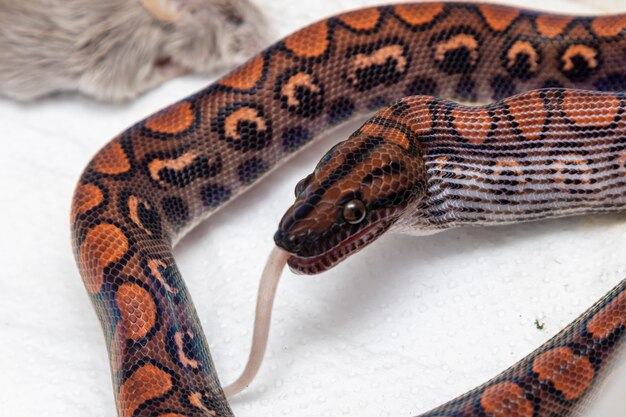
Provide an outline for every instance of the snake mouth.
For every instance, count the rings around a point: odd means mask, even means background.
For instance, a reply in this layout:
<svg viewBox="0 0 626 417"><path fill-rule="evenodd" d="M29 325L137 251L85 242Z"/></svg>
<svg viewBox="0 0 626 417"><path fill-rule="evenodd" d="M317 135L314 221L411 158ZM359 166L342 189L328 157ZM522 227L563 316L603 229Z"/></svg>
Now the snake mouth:
<svg viewBox="0 0 626 417"><path fill-rule="evenodd" d="M301 257L295 254L291 255L287 262L293 273L311 275L320 273L330 269L349 256L359 251L381 235L389 228L390 223L379 221L368 226L357 233L348 237L321 254L308 257Z"/></svg>

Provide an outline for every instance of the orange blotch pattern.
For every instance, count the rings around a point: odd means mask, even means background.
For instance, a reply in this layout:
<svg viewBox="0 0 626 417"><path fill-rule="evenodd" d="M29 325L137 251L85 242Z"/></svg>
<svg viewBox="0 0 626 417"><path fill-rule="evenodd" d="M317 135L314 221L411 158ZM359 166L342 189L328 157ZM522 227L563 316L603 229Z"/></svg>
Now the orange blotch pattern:
<svg viewBox="0 0 626 417"><path fill-rule="evenodd" d="M92 167L96 170L104 174L112 175L116 175L124 173L130 170L131 166L130 162L119 141L115 140L105 146L95 157L92 162Z"/></svg>
<svg viewBox="0 0 626 417"><path fill-rule="evenodd" d="M80 248L80 255L85 285L88 291L93 294L99 291L104 281L104 269L112 263L120 260L124 255L128 249L128 240L121 229L112 224L106 223L102 223L87 231L85 238Z"/></svg>
<svg viewBox="0 0 626 417"><path fill-rule="evenodd" d="M524 390L518 385L512 382L503 382L492 386L485 389L480 398L481 405L485 412L491 417L533 417L533 403L526 398Z"/></svg>
<svg viewBox="0 0 626 417"><path fill-rule="evenodd" d="M263 74L264 64L264 59L262 55L260 55L253 58L223 78L218 83L221 85L241 90L252 90L260 80Z"/></svg>
<svg viewBox="0 0 626 417"><path fill-rule="evenodd" d="M120 287L115 295L116 303L120 311L121 319L117 326L122 326L125 337L132 340L138 340L146 336L155 324L157 314L156 309L156 305L150 293L138 285L130 283L125 283Z"/></svg>
<svg viewBox="0 0 626 417"><path fill-rule="evenodd" d="M378 124L374 123L368 123L361 128L360 131L363 134L373 136L382 136L386 141L398 144L400 146L405 149L410 149L410 141L406 134L394 127L388 126L382 126Z"/></svg>
<svg viewBox="0 0 626 417"><path fill-rule="evenodd" d="M621 34L621 33L626 27L626 15L617 15L615 16L604 16L595 18L592 22L591 27L594 32L599 36L604 37L615 37Z"/></svg>
<svg viewBox="0 0 626 417"><path fill-rule="evenodd" d="M119 394L120 412L122 417L131 417L139 405L146 401L160 396L168 392L173 386L172 378L169 374L153 365L149 364L139 369L128 378L123 384L120 389Z"/></svg>
<svg viewBox="0 0 626 417"><path fill-rule="evenodd" d="M145 126L149 129L155 132L169 134L178 134L188 129L194 121L194 115L190 102L180 102L161 111L150 117L146 121Z"/></svg>
<svg viewBox="0 0 626 417"><path fill-rule="evenodd" d="M514 117L523 136L528 140L539 140L543 131L547 115L544 103L539 94L535 92L531 95L529 95L523 100L519 99L509 100L507 103L510 113Z"/></svg>
<svg viewBox="0 0 626 417"><path fill-rule="evenodd" d="M427 24L431 22L440 14L444 11L444 4L440 3L425 3L421 4L413 4L399 5L395 6L395 13L406 23L413 26L417 26Z"/></svg>
<svg viewBox="0 0 626 417"><path fill-rule="evenodd" d="M343 14L338 16L341 21L353 29L358 30L370 30L376 27L380 17L380 11L376 8L366 8L368 9L359 10Z"/></svg>
<svg viewBox="0 0 626 417"><path fill-rule="evenodd" d="M101 189L95 185L87 183L79 186L75 193L73 201L71 218L75 219L77 215L83 214L100 205L104 199L104 195Z"/></svg>
<svg viewBox="0 0 626 417"><path fill-rule="evenodd" d="M539 375L539 379L551 382L557 390L559 390L567 400L573 400L577 399L583 395L593 380L595 372L592 365L587 357L575 355L571 349L566 347L562 347L547 351L537 356L534 360L532 366L533 371Z"/></svg>
<svg viewBox="0 0 626 417"><path fill-rule="evenodd" d="M620 100L614 96L601 96L589 98L581 97L580 94L567 93L563 100L563 109L570 120L579 126L584 127L590 127L607 126L614 122L618 114L620 105Z"/></svg>
<svg viewBox="0 0 626 417"><path fill-rule="evenodd" d="M316 23L298 31L284 40L284 45L295 54L304 58L314 58L323 55L329 46L328 31L328 26L326 21L321 21L323 22Z"/></svg>
<svg viewBox="0 0 626 417"><path fill-rule="evenodd" d="M471 109L456 108L452 112L452 116L454 119L454 126L459 135L472 143L480 144L487 140L491 127L492 120L487 110L483 108Z"/></svg>
<svg viewBox="0 0 626 417"><path fill-rule="evenodd" d="M536 18L536 23L537 31L541 34L550 38L554 38L562 34L565 29L573 19L570 17L561 16L549 14L542 14Z"/></svg>
<svg viewBox="0 0 626 417"><path fill-rule="evenodd" d="M410 141L406 134L397 129L390 129L385 137L387 141L397 144L403 148L408 150L410 147Z"/></svg>
<svg viewBox="0 0 626 417"><path fill-rule="evenodd" d="M414 97L404 101L404 102L410 106L410 111L411 117L409 118L411 122L409 127L417 136L428 132L432 129L433 117L429 108L430 105L433 100L432 97L423 96Z"/></svg>
<svg viewBox="0 0 626 417"><path fill-rule="evenodd" d="M587 330L595 339L600 339L608 337L616 330L622 326L626 325L626 292L622 292L613 300L598 312L587 324Z"/></svg>
<svg viewBox="0 0 626 417"><path fill-rule="evenodd" d="M504 31L520 14L520 9L490 5L480 5L479 8L485 20L492 29L498 31Z"/></svg>

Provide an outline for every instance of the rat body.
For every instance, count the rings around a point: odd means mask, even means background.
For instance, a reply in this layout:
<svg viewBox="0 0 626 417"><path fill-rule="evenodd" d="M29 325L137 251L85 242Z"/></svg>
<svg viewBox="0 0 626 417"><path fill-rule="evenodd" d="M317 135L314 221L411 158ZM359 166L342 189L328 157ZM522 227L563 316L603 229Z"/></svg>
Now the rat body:
<svg viewBox="0 0 626 417"><path fill-rule="evenodd" d="M0 0L0 94L19 100L30 100L61 91L78 91L105 101L123 101L131 99L171 78L188 73L208 73L229 65L239 63L263 47L267 38L267 24L260 11L247 0L105 0L97 2L89 0Z"/></svg>

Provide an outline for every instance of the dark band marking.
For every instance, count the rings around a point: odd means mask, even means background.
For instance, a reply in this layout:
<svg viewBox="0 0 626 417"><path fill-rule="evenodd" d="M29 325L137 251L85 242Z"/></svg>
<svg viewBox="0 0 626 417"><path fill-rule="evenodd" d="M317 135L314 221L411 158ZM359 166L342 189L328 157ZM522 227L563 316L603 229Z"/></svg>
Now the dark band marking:
<svg viewBox="0 0 626 417"><path fill-rule="evenodd" d="M251 103L239 103L221 110L213 122L212 127L219 135L219 139L225 141L231 147L236 150L244 152L255 150L260 150L268 146L272 139L272 123L270 119L265 116L264 112L258 105Z"/></svg>
<svg viewBox="0 0 626 417"><path fill-rule="evenodd" d="M526 81L534 77L539 72L542 61L542 54L538 45L529 40L523 39L517 39L510 44L505 50L502 55L503 65L509 74L514 78Z"/></svg>
<svg viewBox="0 0 626 417"><path fill-rule="evenodd" d="M176 345L177 349L178 358L181 363L184 367L189 367L195 369L199 367L198 361L190 357L187 352L188 349L187 346L189 344L188 340L194 338L194 333L187 331L189 332L178 332L173 335L173 339Z"/></svg>
<svg viewBox="0 0 626 417"><path fill-rule="evenodd" d="M167 334L167 348L172 358L184 368L195 370L199 370L201 366L200 362L196 357L196 353L198 346L195 333L191 330L181 329L177 327L172 327Z"/></svg>
<svg viewBox="0 0 626 417"><path fill-rule="evenodd" d="M600 52L593 46L580 43L574 43L565 48L561 54L559 69L568 79L574 82L583 82L590 78L593 74L599 70L601 63L601 59Z"/></svg>
<svg viewBox="0 0 626 417"><path fill-rule="evenodd" d="M242 162L237 168L239 179L243 184L250 184L263 174L268 171L270 167L268 163L262 159L258 157L253 157Z"/></svg>
<svg viewBox="0 0 626 417"><path fill-rule="evenodd" d="M285 131L282 136L282 143L283 149L287 152L292 152L298 149L302 146L310 141L312 137L311 133L306 129L297 125L296 127L290 128Z"/></svg>
<svg viewBox="0 0 626 417"><path fill-rule="evenodd" d="M353 114L356 109L356 106L352 100L346 97L340 97L329 104L328 113L329 124L337 124L349 118Z"/></svg>
<svg viewBox="0 0 626 417"><path fill-rule="evenodd" d="M376 178L380 178L386 175L392 175L401 173L405 171L405 167L400 163L396 161L391 161L391 162L381 167L376 167L360 181L364 184L371 184Z"/></svg>
<svg viewBox="0 0 626 417"><path fill-rule="evenodd" d="M231 190L222 185L216 184L209 184L202 188L201 193L201 201L205 207L216 207L229 199L231 195Z"/></svg>
<svg viewBox="0 0 626 417"><path fill-rule="evenodd" d="M438 86L437 81L432 78L424 76L418 76L409 83L405 91L407 96L422 95L435 96L438 92Z"/></svg>
<svg viewBox="0 0 626 417"><path fill-rule="evenodd" d="M175 296L179 293L179 289L173 285L168 282L168 278L167 273L164 277L164 273L169 270L169 268L166 262L160 259L156 258L151 258L146 260L146 264L152 276L165 290L168 293Z"/></svg>
<svg viewBox="0 0 626 417"><path fill-rule="evenodd" d="M193 392L187 396L187 399L191 405L200 410L212 416L217 416L217 412L215 410L204 405L204 400L210 400L211 396L208 396L200 392Z"/></svg>
<svg viewBox="0 0 626 417"><path fill-rule="evenodd" d="M160 236L161 232L161 225L160 218L156 209L149 201L141 197L126 192L122 193L120 198L121 212L135 225L143 230L148 236Z"/></svg>
<svg viewBox="0 0 626 417"><path fill-rule="evenodd" d="M321 114L324 109L324 88L313 74L309 72L295 68L287 71L277 78L275 92L275 97L281 101L282 107L300 116L313 118Z"/></svg>
<svg viewBox="0 0 626 417"><path fill-rule="evenodd" d="M442 71L450 75L459 74L468 74L473 72L476 68L481 57L480 50L481 40L472 28L467 26L456 26L441 32L432 38L430 44L434 60Z"/></svg>
<svg viewBox="0 0 626 417"><path fill-rule="evenodd" d="M366 91L381 85L388 86L398 82L409 71L410 60L406 46L400 41L396 39L388 39L374 43L361 45L348 49L345 57L349 60L348 71L343 76L353 87L362 92Z"/></svg>
<svg viewBox="0 0 626 417"><path fill-rule="evenodd" d="M170 196L168 197L164 197L161 201L161 206L168 222L177 230L181 229L190 221L190 214L189 209L186 203L182 198L175 196Z"/></svg>
<svg viewBox="0 0 626 417"><path fill-rule="evenodd" d="M513 96L517 90L517 88L514 80L509 76L499 74L494 76L491 80L489 84L493 91L492 98L497 101L509 97Z"/></svg>
<svg viewBox="0 0 626 417"><path fill-rule="evenodd" d="M612 92L619 91L626 91L626 73L620 72L612 72L599 79L593 84L595 88L600 91Z"/></svg>
<svg viewBox="0 0 626 417"><path fill-rule="evenodd" d="M215 154L207 156L201 155L196 150L190 150L183 153L180 151L157 157L151 160L147 164L147 168L151 179L162 186L170 185L182 188L201 178L209 178L218 174L222 168L222 161L219 154Z"/></svg>

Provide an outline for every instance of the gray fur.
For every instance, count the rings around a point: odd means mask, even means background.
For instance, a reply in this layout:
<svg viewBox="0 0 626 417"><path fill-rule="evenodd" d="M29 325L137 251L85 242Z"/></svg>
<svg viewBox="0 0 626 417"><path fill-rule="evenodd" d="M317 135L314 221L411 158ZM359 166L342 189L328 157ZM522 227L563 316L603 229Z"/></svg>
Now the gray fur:
<svg viewBox="0 0 626 417"><path fill-rule="evenodd" d="M79 91L105 101L123 101L131 99L171 78L188 73L209 73L226 66L241 62L264 46L267 34L266 21L258 9L246 0L156 0L177 13L178 19L174 24L158 19L138 0L0 0L0 94L20 100L29 100L60 91Z"/></svg>

